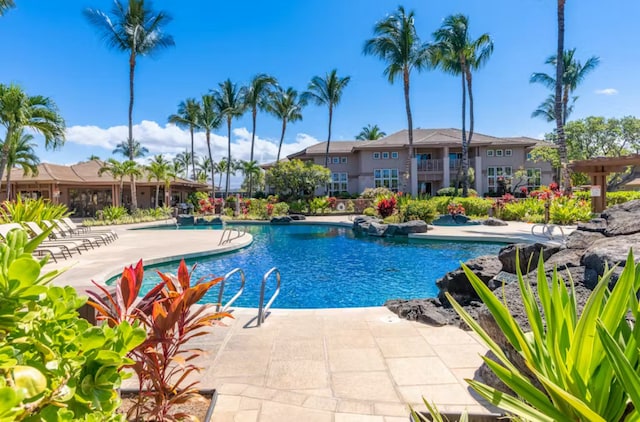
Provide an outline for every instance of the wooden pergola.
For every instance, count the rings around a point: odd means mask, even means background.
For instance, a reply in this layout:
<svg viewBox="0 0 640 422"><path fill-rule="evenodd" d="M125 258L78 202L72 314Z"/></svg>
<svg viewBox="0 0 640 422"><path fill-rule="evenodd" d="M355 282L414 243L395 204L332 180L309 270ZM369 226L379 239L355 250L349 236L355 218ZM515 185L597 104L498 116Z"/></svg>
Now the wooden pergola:
<svg viewBox="0 0 640 422"><path fill-rule="evenodd" d="M611 173L623 172L629 166L640 165L640 154L619 157L600 157L592 159L572 161L569 165L570 169L574 172L586 173L590 178L592 187L597 189L599 186L599 196L592 196L592 211L595 213L600 213L606 208L607 176Z"/></svg>

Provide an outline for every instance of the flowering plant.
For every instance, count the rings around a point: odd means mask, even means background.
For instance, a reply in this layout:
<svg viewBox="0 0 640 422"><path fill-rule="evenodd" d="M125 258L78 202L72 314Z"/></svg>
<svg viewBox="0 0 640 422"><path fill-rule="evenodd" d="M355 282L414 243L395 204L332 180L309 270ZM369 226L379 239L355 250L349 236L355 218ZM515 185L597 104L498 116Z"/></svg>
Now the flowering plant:
<svg viewBox="0 0 640 422"><path fill-rule="evenodd" d="M337 198L335 197L328 197L328 199L329 205L331 209L335 209L337 204Z"/></svg>
<svg viewBox="0 0 640 422"><path fill-rule="evenodd" d="M389 196L391 197L379 199L376 205L378 212L383 219L390 216L394 213L397 203L396 196Z"/></svg>
<svg viewBox="0 0 640 422"><path fill-rule="evenodd" d="M520 186L520 192L524 195L526 196L528 193L528 188L526 186L522 186L521 188Z"/></svg>
<svg viewBox="0 0 640 422"><path fill-rule="evenodd" d="M464 215L465 213L465 209L461 204L452 202L447 207L447 212L453 216L458 215Z"/></svg>
<svg viewBox="0 0 640 422"><path fill-rule="evenodd" d="M202 214L207 214L212 213L214 212L214 208L209 199L210 198L203 198L198 201L198 203L199 207L198 212Z"/></svg>
<svg viewBox="0 0 640 422"><path fill-rule="evenodd" d="M267 215L270 216L272 216L274 209L274 204L270 203L267 203L266 206Z"/></svg>

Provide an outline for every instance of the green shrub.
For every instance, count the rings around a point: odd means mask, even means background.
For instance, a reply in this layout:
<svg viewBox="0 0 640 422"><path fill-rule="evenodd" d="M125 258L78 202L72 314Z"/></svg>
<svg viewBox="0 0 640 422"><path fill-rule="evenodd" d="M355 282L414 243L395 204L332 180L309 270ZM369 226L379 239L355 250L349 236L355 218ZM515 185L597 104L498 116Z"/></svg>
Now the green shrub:
<svg viewBox="0 0 640 422"><path fill-rule="evenodd" d="M68 208L63 204L56 205L47 200L41 198L37 199L24 199L18 194L15 201L4 201L0 207L0 224L15 222L18 223L31 221L39 223L43 220L56 220L70 215Z"/></svg>
<svg viewBox="0 0 640 422"><path fill-rule="evenodd" d="M301 200L297 200L288 203L289 207L290 210L295 213L302 213L306 212L307 208L307 203Z"/></svg>
<svg viewBox="0 0 640 422"><path fill-rule="evenodd" d="M128 352L142 343L146 337L143 329L133 327L127 323L113 328L106 324L96 327L79 317L77 310L87 299L79 297L73 287L52 286L50 282L59 275L58 271L41 272L46 260L37 261L30 254L38 244L51 230L28 242L26 232L18 230L10 233L6 242L0 245L0 420L57 421L124 421L123 415L114 414L121 401L116 390L127 375L119 369L132 362L125 357Z"/></svg>
<svg viewBox="0 0 640 422"><path fill-rule="evenodd" d="M490 199L477 197L456 197L458 198L453 198L455 202L459 203L465 210L466 215L487 216L489 212L493 205L494 201Z"/></svg>
<svg viewBox="0 0 640 422"><path fill-rule="evenodd" d="M126 209L122 206L107 206L103 208L101 215L101 219L108 221L113 221L118 220L122 218L128 214ZM139 214L137 218L141 218L141 214Z"/></svg>
<svg viewBox="0 0 640 422"><path fill-rule="evenodd" d="M289 211L289 205L285 202L279 202L273 205L273 215L276 216L280 216L287 215Z"/></svg>
<svg viewBox="0 0 640 422"><path fill-rule="evenodd" d="M355 205L353 201L352 200L348 200L346 203L345 211L349 213L354 213L355 211Z"/></svg>
<svg viewBox="0 0 640 422"><path fill-rule="evenodd" d="M375 208L371 207L368 207L363 210L363 215L372 217L377 215L377 212Z"/></svg>
<svg viewBox="0 0 640 422"><path fill-rule="evenodd" d="M377 188L367 188L360 194L360 198L376 200L380 197L389 197L393 195L393 192L387 188L383 187L379 187Z"/></svg>
<svg viewBox="0 0 640 422"><path fill-rule="evenodd" d="M311 214L325 213L330 206L330 203L328 197L315 197L310 201L309 206Z"/></svg>
<svg viewBox="0 0 640 422"><path fill-rule="evenodd" d="M462 188L448 187L447 188L443 188L438 190L436 194L438 196L451 196L449 197L457 196L462 194ZM477 196L477 192L473 189L470 188L468 189L469 195L476 196Z"/></svg>
<svg viewBox="0 0 640 422"><path fill-rule="evenodd" d="M402 222L401 218L399 214L393 214L395 215L391 215L384 218L383 221L386 224L395 224L400 223Z"/></svg>
<svg viewBox="0 0 640 422"><path fill-rule="evenodd" d="M627 202L633 200L640 199L640 192L636 191L617 191L615 192L607 192L606 199L607 207L611 207L611 206Z"/></svg>
<svg viewBox="0 0 640 422"><path fill-rule="evenodd" d="M585 201L563 197L552 201L550 205L550 222L563 225L572 224L578 221L589 221L591 218L591 209Z"/></svg>
<svg viewBox="0 0 640 422"><path fill-rule="evenodd" d="M403 221L420 220L430 223L436 218L436 212L435 205L429 201L421 200L410 200L403 204L400 209L400 213Z"/></svg>
<svg viewBox="0 0 640 422"><path fill-rule="evenodd" d="M525 198L527 199L515 201L505 204L496 216L504 220L513 221L538 222L541 218L544 222L544 201L534 198Z"/></svg>
<svg viewBox="0 0 640 422"><path fill-rule="evenodd" d="M210 199L208 193L204 192L190 192L187 198L187 203L191 204L195 210L199 209L199 204L200 200L206 200Z"/></svg>

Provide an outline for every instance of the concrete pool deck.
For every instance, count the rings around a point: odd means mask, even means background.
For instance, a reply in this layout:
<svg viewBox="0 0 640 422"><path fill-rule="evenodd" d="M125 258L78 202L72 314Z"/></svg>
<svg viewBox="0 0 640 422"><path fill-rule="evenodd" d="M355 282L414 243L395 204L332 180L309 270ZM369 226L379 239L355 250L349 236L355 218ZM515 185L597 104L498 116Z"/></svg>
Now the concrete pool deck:
<svg viewBox="0 0 640 422"><path fill-rule="evenodd" d="M209 334L196 339L197 345L208 353L199 361L205 369L196 377L201 381L201 388L216 388L220 394L214 415L214 421L282 421L295 420L347 422L352 421L408 421L408 404L424 411L423 396L444 411L457 412L465 409L472 413L488 414L495 411L469 389L464 378L474 378L486 349L473 334L454 327L434 327L398 318L384 307L365 308L302 310L273 309L261 328L255 327L256 309L238 308L233 310L234 319L226 318L224 327L214 327ZM130 230L130 226L115 226L120 238L112 243L45 267L49 270L72 266L55 281L59 284L70 285L83 292L92 287L90 280L104 281L141 258L145 264L194 256L201 256L247 246L252 240L249 235L234 240L223 249L218 246L222 230ZM541 241L540 237L531 237L531 224L511 223L504 227L471 226L437 227L423 235L427 239L480 240L495 235ZM347 217L309 217L308 222L352 224Z"/></svg>

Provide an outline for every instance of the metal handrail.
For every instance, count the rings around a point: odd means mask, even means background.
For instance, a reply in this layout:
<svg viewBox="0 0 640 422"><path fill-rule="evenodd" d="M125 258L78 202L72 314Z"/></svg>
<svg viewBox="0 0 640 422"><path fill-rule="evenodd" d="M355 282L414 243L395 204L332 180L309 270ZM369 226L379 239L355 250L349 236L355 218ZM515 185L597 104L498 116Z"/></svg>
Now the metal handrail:
<svg viewBox="0 0 640 422"><path fill-rule="evenodd" d="M280 291L281 281L281 276L279 270L275 267L273 267L263 276L260 295L260 300L259 304L257 325L260 326L264 321L266 317L266 314L272 304L278 295ZM267 279L275 272L277 284L275 292L267 303L263 309L264 297L265 290Z"/></svg>
<svg viewBox="0 0 640 422"><path fill-rule="evenodd" d="M216 312L226 311L235 301L243 292L245 284L245 275L242 269L236 268L229 272L224 276L222 282L221 280L218 298L218 302L216 308ZM241 281L241 285L239 290L227 303L223 308L222 302L225 286L228 279L236 273L240 274Z"/></svg>
<svg viewBox="0 0 640 422"><path fill-rule="evenodd" d="M242 237L247 233L234 227L225 227L221 236L218 246L223 245L241 237ZM234 232L237 234L234 238L231 237ZM227 237L226 241L225 239L225 234Z"/></svg>
<svg viewBox="0 0 640 422"><path fill-rule="evenodd" d="M531 229L531 234L535 236L547 237L548 239L553 240L554 238L553 232L556 228L560 229L561 235L561 239L564 241L566 237L564 231L561 226L554 224L550 224L545 223L541 224L534 224ZM535 229L540 226L542 229L540 234L535 233Z"/></svg>

